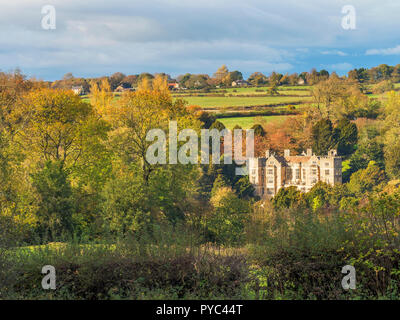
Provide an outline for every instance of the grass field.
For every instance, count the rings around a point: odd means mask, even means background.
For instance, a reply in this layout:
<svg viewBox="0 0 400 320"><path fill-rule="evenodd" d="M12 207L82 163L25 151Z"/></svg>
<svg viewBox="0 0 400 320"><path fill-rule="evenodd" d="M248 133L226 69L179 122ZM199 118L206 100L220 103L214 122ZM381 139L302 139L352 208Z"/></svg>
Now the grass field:
<svg viewBox="0 0 400 320"><path fill-rule="evenodd" d="M188 103L190 105L198 105L205 108L210 107L218 108L223 107L251 106L269 105L285 103L290 104L296 102L305 101L309 101L312 99L309 97L286 97L282 96L266 97L201 97L189 96L184 98Z"/></svg>
<svg viewBox="0 0 400 320"><path fill-rule="evenodd" d="M290 116L261 116L256 117L240 117L228 118L224 118L216 119L221 122L225 125L226 128L231 129L236 125L238 125L244 129L248 129L250 128L255 124L259 123L258 119L261 119L266 122L282 122Z"/></svg>

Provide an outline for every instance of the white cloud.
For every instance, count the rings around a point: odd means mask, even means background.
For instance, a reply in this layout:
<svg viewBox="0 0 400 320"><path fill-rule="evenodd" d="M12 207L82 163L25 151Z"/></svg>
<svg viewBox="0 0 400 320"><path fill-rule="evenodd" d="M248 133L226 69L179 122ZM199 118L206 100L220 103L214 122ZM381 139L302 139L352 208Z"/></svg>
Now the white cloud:
<svg viewBox="0 0 400 320"><path fill-rule="evenodd" d="M397 47L382 49L368 49L365 54L368 55L400 55L400 45L395 46Z"/></svg>
<svg viewBox="0 0 400 320"><path fill-rule="evenodd" d="M342 72L345 71L345 72L349 71L354 68L352 64L345 62L341 63L338 63L329 65L325 65L325 69L326 68L333 71L338 71Z"/></svg>
<svg viewBox="0 0 400 320"><path fill-rule="evenodd" d="M343 56L347 56L348 54L342 51L338 50L327 50L319 52L324 55L334 55Z"/></svg>
<svg viewBox="0 0 400 320"><path fill-rule="evenodd" d="M238 69L244 73L278 71L307 71L319 64L330 65L336 63L337 70L347 69L351 61L357 63L353 54L359 49L378 46L391 47L400 27L398 16L400 0L381 0L378 4L373 0L351 0L357 11L357 30L349 32L341 28L341 5L339 1L295 0L286 0L278 2L271 0L231 0L228 5L225 0L154 0L150 1L136 0L70 0L66 1L46 0L0 0L0 44L1 68L7 70L18 66L38 76L45 75L52 80L69 71L79 74L103 74L118 71L129 73L138 73L143 71L176 73L183 72L193 72L212 73L221 63L226 63L230 69ZM57 29L49 31L41 29L41 7L46 4L54 4L57 14ZM384 54L396 54L400 47L389 49L372 49L367 51L367 55ZM347 64L333 59L346 56Z"/></svg>

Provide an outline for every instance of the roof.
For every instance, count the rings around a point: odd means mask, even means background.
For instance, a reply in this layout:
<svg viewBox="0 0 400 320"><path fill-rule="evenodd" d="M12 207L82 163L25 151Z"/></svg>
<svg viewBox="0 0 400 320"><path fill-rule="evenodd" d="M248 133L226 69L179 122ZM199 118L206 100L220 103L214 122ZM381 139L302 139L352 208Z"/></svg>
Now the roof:
<svg viewBox="0 0 400 320"><path fill-rule="evenodd" d="M311 156L287 156L289 157L285 157L286 161L290 163L304 163L308 162L311 158Z"/></svg>

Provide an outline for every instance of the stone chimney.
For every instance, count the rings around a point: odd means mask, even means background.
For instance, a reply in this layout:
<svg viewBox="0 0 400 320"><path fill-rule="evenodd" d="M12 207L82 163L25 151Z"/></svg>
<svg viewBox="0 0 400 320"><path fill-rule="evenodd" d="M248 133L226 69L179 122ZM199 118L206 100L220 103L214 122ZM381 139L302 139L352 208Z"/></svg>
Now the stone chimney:
<svg viewBox="0 0 400 320"><path fill-rule="evenodd" d="M310 148L308 148L306 154L308 156L312 156L313 152L312 154L312 149Z"/></svg>
<svg viewBox="0 0 400 320"><path fill-rule="evenodd" d="M337 150L333 149L329 151L328 154L330 157L334 157L337 156Z"/></svg>
<svg viewBox="0 0 400 320"><path fill-rule="evenodd" d="M269 149L265 151L265 157L268 158L271 156L270 151Z"/></svg>
<svg viewBox="0 0 400 320"><path fill-rule="evenodd" d="M285 149L284 152L284 157L289 157L290 155L290 150L289 149Z"/></svg>

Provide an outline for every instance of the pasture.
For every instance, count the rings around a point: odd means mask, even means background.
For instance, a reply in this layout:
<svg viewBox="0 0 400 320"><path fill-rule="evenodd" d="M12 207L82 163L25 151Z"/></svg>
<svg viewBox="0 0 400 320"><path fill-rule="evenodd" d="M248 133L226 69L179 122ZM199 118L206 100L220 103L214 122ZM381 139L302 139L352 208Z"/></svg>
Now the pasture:
<svg viewBox="0 0 400 320"><path fill-rule="evenodd" d="M202 97L192 96L182 98L188 102L188 105L196 105L200 106L204 108L213 108L234 107L255 106L259 106L281 104L291 104L295 103L311 101L311 97L296 97L288 96L290 97L280 96L254 97L233 97L226 96L222 97L206 96Z"/></svg>
<svg viewBox="0 0 400 320"><path fill-rule="evenodd" d="M253 125L258 124L273 122L280 123L286 120L286 119L291 116L253 116L249 117L242 117L224 118L216 119L219 121L224 124L226 128L231 130L234 126L238 125L243 129L248 129L252 127Z"/></svg>

